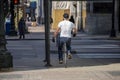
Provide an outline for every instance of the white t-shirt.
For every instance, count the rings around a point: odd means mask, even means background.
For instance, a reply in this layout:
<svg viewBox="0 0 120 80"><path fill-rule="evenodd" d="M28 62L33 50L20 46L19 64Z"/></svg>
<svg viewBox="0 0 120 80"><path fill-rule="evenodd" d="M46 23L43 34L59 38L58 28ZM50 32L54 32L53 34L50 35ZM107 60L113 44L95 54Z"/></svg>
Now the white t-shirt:
<svg viewBox="0 0 120 80"><path fill-rule="evenodd" d="M71 31L74 27L75 29L75 25L71 22L67 20L63 20L65 21L61 21L58 25L58 26L61 30L60 35L60 37L66 37L71 38Z"/></svg>

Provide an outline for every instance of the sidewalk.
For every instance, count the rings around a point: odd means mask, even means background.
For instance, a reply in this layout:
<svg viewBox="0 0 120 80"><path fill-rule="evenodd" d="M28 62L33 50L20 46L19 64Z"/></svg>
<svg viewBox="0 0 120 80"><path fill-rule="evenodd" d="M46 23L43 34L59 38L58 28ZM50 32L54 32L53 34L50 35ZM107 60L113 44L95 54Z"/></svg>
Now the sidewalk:
<svg viewBox="0 0 120 80"><path fill-rule="evenodd" d="M30 22L28 25L28 32L30 33L26 34L26 39L28 40L32 39L30 40L35 39L43 39L41 40L45 39L45 29L44 25L39 25L35 27L34 26L30 26ZM84 41L84 39L87 40L85 39L92 40L120 40L120 34L116 34L118 35L115 37L111 37L108 35L89 35L84 32L78 32L76 37L72 39L79 40L83 39ZM10 40L8 39L12 40L13 38L13 40L18 39L18 36L7 36L6 34L6 39ZM52 37L53 33L55 30L50 29L50 39Z"/></svg>

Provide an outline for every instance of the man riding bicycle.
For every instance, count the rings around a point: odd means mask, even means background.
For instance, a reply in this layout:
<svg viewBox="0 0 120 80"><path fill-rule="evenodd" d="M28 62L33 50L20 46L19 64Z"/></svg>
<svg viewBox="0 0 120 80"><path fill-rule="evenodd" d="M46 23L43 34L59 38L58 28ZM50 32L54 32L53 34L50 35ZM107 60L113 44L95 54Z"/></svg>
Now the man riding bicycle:
<svg viewBox="0 0 120 80"><path fill-rule="evenodd" d="M60 31L60 40L58 46L58 53L59 57L58 55L59 59L59 63L62 64L63 62L63 54L62 50L64 43L66 43L67 51L68 58L71 59L72 55L71 54L71 35L72 37L71 32L73 29L73 36L75 36L77 31L74 24L73 23L69 21L69 14L65 13L64 14L63 16L64 20L58 23L58 28L54 33L54 39L59 33Z"/></svg>

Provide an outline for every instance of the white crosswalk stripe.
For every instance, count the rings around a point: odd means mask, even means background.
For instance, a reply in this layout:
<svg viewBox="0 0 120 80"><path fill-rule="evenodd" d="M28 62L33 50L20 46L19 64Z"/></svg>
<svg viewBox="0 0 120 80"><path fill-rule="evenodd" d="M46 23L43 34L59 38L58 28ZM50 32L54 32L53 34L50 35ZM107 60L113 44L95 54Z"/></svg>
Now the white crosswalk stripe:
<svg viewBox="0 0 120 80"><path fill-rule="evenodd" d="M72 43L74 43L72 45L72 49L75 50L77 54L76 55L81 58L120 58L120 48L119 41L109 40L80 40L82 41L79 40L78 42L74 40Z"/></svg>

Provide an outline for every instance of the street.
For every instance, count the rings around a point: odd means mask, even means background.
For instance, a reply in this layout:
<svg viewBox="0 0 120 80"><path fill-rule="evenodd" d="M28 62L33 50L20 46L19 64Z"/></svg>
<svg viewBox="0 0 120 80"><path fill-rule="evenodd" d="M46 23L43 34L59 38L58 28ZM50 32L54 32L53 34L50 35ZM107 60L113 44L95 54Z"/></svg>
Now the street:
<svg viewBox="0 0 120 80"><path fill-rule="evenodd" d="M52 66L50 67L45 67L45 65L46 63L42 61L45 59L45 46L44 33L31 33L27 35L32 35L33 37L26 38L25 40L13 39L12 39L8 37L7 43L8 41L7 47L8 51L9 51L12 53L13 57L13 61L14 65L13 70L8 73L4 72L3 71L1 75L0 73L0 80L45 80L70 80L119 80L120 78L120 68L117 66L120 66L120 54L119 56L120 50L120 44L119 46L120 41L118 39L116 40L109 40L105 37L91 37L84 34L79 34L77 35L78 37L72 39L72 49L74 53L71 55L73 55L71 60L68 60L68 68L65 68L64 64L59 64L58 59L57 48L55 43L54 43L50 40L50 61ZM50 33L50 38L51 40L52 36ZM36 38L35 36L36 34Z"/></svg>

